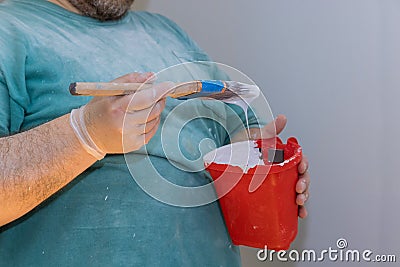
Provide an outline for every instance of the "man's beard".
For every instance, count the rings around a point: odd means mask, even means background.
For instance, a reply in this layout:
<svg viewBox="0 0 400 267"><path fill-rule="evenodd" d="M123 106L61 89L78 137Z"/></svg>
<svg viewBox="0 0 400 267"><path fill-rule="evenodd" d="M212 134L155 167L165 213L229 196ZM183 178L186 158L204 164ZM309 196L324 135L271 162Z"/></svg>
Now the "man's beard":
<svg viewBox="0 0 400 267"><path fill-rule="evenodd" d="M113 20L117 20L124 16L131 6L134 0L67 0L84 15L103 21Z"/></svg>

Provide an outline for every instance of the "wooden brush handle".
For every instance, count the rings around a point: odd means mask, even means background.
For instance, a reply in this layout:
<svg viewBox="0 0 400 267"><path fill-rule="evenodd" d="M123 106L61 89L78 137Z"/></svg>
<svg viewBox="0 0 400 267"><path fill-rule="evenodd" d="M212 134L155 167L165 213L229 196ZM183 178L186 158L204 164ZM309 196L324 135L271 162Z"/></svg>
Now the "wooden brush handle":
<svg viewBox="0 0 400 267"><path fill-rule="evenodd" d="M71 83L69 88L72 95L95 96L116 96L123 95L132 94L139 90L145 90L150 88L154 86L153 84L137 83L115 83L85 82L78 82L74 83ZM179 84L172 88L170 93L168 93L168 96L176 98L189 95L201 91L201 86L199 86L198 82L188 82Z"/></svg>
<svg viewBox="0 0 400 267"><path fill-rule="evenodd" d="M115 83L85 82L79 82L70 84L70 93L73 95L96 96L115 96L122 95L131 94L139 90L147 89L153 86L152 84L134 83Z"/></svg>

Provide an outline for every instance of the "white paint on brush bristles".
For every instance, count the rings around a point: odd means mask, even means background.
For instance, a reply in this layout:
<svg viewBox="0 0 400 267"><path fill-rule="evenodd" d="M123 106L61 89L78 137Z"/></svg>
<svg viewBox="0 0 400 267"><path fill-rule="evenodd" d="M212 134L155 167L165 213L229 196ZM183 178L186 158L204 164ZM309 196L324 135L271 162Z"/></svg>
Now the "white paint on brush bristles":
<svg viewBox="0 0 400 267"><path fill-rule="evenodd" d="M243 83L231 81L227 81L226 83L228 88L232 91L236 93L237 93L237 95L230 98L225 99L220 101L222 101L228 103L237 105L242 108L245 114L246 123L245 127L247 128L249 127L248 118L248 108L251 102L255 100L260 94L260 88L256 85L245 84Z"/></svg>

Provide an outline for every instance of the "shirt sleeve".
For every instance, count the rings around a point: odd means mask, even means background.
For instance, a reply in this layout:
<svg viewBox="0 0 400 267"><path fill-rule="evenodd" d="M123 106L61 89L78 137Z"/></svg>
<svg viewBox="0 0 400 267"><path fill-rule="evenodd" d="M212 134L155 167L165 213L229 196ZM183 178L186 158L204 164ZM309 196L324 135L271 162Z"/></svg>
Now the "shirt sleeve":
<svg viewBox="0 0 400 267"><path fill-rule="evenodd" d="M0 137L8 136L10 133L9 128L10 130L10 101L8 91L2 74L0 71Z"/></svg>
<svg viewBox="0 0 400 267"><path fill-rule="evenodd" d="M16 26L12 24L9 20L6 19L1 21L0 26L0 110L0 137L2 137L18 133L24 119L24 110L20 104L22 98L26 99L24 92L26 91L25 78L25 72L26 48L24 38L18 31ZM0 17L5 14L0 13Z"/></svg>

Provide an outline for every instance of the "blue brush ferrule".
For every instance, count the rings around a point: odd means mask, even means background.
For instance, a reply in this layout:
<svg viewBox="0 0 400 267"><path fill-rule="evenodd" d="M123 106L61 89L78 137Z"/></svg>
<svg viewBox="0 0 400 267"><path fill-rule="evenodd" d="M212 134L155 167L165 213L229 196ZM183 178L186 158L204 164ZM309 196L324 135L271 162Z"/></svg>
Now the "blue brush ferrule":
<svg viewBox="0 0 400 267"><path fill-rule="evenodd" d="M202 87L200 92L192 94L187 96L180 97L177 99L182 100L184 100L196 98L206 98L212 95L222 92L225 87L225 83L219 80L200 80L199 83L200 82Z"/></svg>
<svg viewBox="0 0 400 267"><path fill-rule="evenodd" d="M218 80L200 80L200 81L202 84L202 92L207 93L216 93L220 92L225 88L225 84L222 81Z"/></svg>

